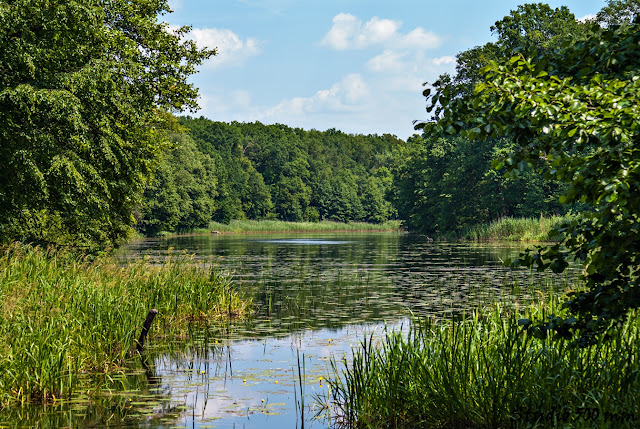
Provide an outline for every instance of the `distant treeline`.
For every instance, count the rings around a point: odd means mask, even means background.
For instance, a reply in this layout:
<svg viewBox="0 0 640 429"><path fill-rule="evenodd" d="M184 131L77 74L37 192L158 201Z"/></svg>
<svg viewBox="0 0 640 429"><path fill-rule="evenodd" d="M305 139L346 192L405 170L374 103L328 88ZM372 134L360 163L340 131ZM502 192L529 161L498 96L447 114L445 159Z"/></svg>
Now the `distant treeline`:
<svg viewBox="0 0 640 429"><path fill-rule="evenodd" d="M276 219L288 221L307 221L332 220L345 222L358 221L381 223L398 216L391 199L395 164L407 150L407 143L391 135L351 135L333 129L322 132L314 130L308 131L283 125L266 125L259 123L215 122L205 118L182 117L179 121L184 130L172 134L173 147L164 157L145 193L145 202L138 213L137 229L150 236L161 231L175 231L206 227L212 221L227 223L235 219Z"/></svg>
<svg viewBox="0 0 640 429"><path fill-rule="evenodd" d="M277 219L287 221L315 221L324 220L381 223L391 219L401 219L409 229L428 234L463 234L466 229L505 217L531 217L566 213L567 207L559 204L558 197L564 190L559 182L546 180L533 168L517 176L507 177L492 164L492 160L513 150L512 144L508 139L473 141L461 137L439 138L415 135L406 142L391 135L353 135L334 130L320 131L257 123L217 122L204 118L181 117L179 129L172 134L173 147L163 158L145 192L143 204L137 215L137 230L148 235L207 227L211 221L226 223L238 219Z"/></svg>

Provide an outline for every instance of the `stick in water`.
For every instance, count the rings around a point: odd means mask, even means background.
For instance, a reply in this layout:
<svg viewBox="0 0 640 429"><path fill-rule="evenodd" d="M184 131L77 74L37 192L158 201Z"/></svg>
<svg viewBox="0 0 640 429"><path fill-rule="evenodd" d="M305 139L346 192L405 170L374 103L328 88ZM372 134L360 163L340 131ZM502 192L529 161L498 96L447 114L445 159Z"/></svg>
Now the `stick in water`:
<svg viewBox="0 0 640 429"><path fill-rule="evenodd" d="M143 350L143 345L151 325L157 313L157 309L151 309L148 314L144 323L143 328L139 337L136 349L140 354Z"/></svg>

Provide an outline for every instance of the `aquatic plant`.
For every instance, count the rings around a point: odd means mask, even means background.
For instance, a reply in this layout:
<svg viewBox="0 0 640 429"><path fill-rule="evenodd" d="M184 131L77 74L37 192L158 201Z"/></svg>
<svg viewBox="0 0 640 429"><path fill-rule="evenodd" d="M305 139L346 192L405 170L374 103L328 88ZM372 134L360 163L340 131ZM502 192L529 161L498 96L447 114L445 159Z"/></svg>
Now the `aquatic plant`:
<svg viewBox="0 0 640 429"><path fill-rule="evenodd" d="M350 222L346 223L333 221L307 222L291 222L276 220L233 220L226 224L215 222L211 222L209 226L211 231L240 233L261 232L322 232L345 231L398 231L402 229L402 221L389 221L378 224L362 222Z"/></svg>
<svg viewBox="0 0 640 429"><path fill-rule="evenodd" d="M535 241L543 242L546 241L557 241L561 237L553 235L553 230L564 222L572 219L576 217L575 215L567 215L565 216L542 216L538 218L519 218L507 217L485 224L476 225L465 230L461 236L466 240L474 241L491 240L524 241L526 242Z"/></svg>
<svg viewBox="0 0 640 429"><path fill-rule="evenodd" d="M69 254L15 244L0 251L0 298L3 304L0 310L0 407L16 402L47 401L70 396L76 386L80 373L109 373L122 367L135 353L135 344L148 311L154 307L159 313L151 329L150 338L181 335L188 331L190 323L240 316L249 310L251 303L237 292L230 283L217 272L197 265L184 255L171 258L159 265L143 261L121 264L110 258L88 260Z"/></svg>
<svg viewBox="0 0 640 429"><path fill-rule="evenodd" d="M416 320L406 335L399 332L388 332L380 344L375 344L371 337L364 339L360 347L355 349L352 363L332 361L334 376L329 382L338 425L352 428L406 428L421 427L446 428L469 427L553 427L561 426L636 427L640 421L640 363L637 356L640 345L640 324L636 313L609 341L601 341L590 348L580 348L565 339L539 340L527 335L518 324L518 315L501 307L495 307L490 311L467 314L462 321L435 321L431 319ZM526 310L527 316L549 314L541 304Z"/></svg>

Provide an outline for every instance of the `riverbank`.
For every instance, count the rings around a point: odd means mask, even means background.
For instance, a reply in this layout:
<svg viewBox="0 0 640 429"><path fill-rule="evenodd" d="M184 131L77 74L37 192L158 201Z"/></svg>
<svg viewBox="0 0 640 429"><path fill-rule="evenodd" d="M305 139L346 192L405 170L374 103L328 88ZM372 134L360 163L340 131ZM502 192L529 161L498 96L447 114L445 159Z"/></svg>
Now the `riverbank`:
<svg viewBox="0 0 640 429"><path fill-rule="evenodd" d="M0 313L0 408L16 403L53 401L73 395L80 374L113 372L127 365L128 361L137 357L136 343L146 316L153 307L158 314L148 335L154 339L185 334L190 323L240 317L251 312L252 303L234 289L230 283L217 272L197 266L186 256L173 258L160 265L143 261L122 265L107 257L89 260L59 251L53 252L16 244L0 250L0 296L3 302Z"/></svg>
<svg viewBox="0 0 640 429"><path fill-rule="evenodd" d="M518 218L506 217L487 224L483 224L475 226L464 231L461 238L467 241L513 241L536 242L547 242L558 241L559 237L553 234L553 230L564 222L574 220L576 215L567 215L565 216L555 216L531 218Z"/></svg>
<svg viewBox="0 0 640 429"><path fill-rule="evenodd" d="M469 313L461 322L424 320L418 321L411 327L408 335L390 333L376 346L367 338L354 352L353 363L333 363L334 373L330 382L332 399L337 410L336 421L348 428L426 427L439 428L470 427L484 428L511 427L637 427L640 422L640 361L637 357L640 350L640 322L636 311L612 337L589 348L580 348L563 339L537 339L525 334L518 322L520 317L542 318L551 311L561 312L557 299L552 297L550 302L540 303L518 313L496 306L489 311Z"/></svg>
<svg viewBox="0 0 640 429"><path fill-rule="evenodd" d="M217 233L285 233L289 232L293 233L314 232L356 232L361 231L365 232L386 231L402 231L402 221L394 220L379 224L375 224L362 222L351 222L347 223L331 221L307 222L291 222L276 220L232 220L229 224L225 224L216 222L211 222L208 228L200 228L182 232L188 234ZM174 235L174 233L166 233L162 235Z"/></svg>

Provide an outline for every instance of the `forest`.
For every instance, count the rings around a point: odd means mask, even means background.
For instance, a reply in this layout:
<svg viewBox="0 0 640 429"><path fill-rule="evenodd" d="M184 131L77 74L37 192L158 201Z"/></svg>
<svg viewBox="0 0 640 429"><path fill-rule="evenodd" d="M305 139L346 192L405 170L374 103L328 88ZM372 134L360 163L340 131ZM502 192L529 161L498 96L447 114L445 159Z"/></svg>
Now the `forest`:
<svg viewBox="0 0 640 429"><path fill-rule="evenodd" d="M504 165L497 165L494 161L513 152L518 144L508 135L480 139L461 135L415 134L405 142L392 135L351 135L332 129L324 131L295 129L282 124L268 125L257 123L225 123L185 116L178 119L180 130L171 133L172 147L165 155L144 195L144 202L136 216L138 230L146 235L208 227L209 220L226 223L234 219L278 219L286 221L307 221L330 220L342 222L361 221L380 223L390 219L401 219L408 230L433 235L461 236L468 228L507 217L528 218L563 214L583 209L579 203L570 205L560 204L559 197L569 188L562 181L544 176L539 164L507 173ZM432 85L458 95L471 94L474 83L480 79L480 69L492 61L508 59L514 46L545 52L584 38L589 31L589 25L578 21L566 7L555 9L543 4L521 6L490 28L498 40L458 53L455 76L444 75Z"/></svg>
<svg viewBox="0 0 640 429"><path fill-rule="evenodd" d="M269 125L258 123L229 123L215 122L205 118L180 117L179 122L180 131L170 135L174 145L165 155L144 195L144 204L138 216L137 227L143 233L153 235L163 231L178 231L207 226L211 220L226 223L234 219L277 219L290 222L328 220L343 222L351 221L381 223L398 216L388 197L393 183L391 170L396 162L407 150L406 143L390 135L349 135L333 129L325 131L295 129L281 124Z"/></svg>

